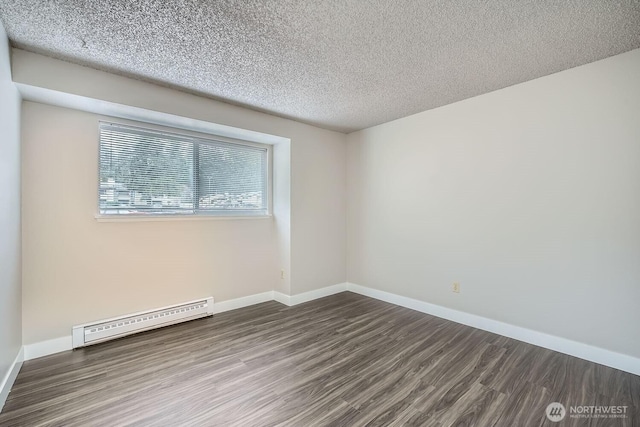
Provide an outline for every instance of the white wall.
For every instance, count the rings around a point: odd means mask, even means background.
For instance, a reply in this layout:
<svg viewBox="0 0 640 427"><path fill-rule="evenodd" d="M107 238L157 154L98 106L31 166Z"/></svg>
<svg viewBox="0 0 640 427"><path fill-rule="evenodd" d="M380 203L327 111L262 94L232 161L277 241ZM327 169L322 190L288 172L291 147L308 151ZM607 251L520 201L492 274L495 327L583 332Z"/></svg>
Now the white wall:
<svg viewBox="0 0 640 427"><path fill-rule="evenodd" d="M24 339L26 344L68 335L73 324L211 295L221 301L274 289L293 294L345 282L346 276L346 208L345 185L346 139L345 135L146 83L101 72L14 49L13 73L15 82L97 99L290 138L290 178L285 169L279 169L275 191L276 203L281 197L290 201L290 211L275 209L275 222L268 220L101 223L95 221L97 162L97 115L35 103L26 102L23 109L24 287ZM64 205L49 188L52 183L68 185L75 193L63 195ZM280 269L285 268L285 280L280 279ZM58 165L50 161L52 157L62 162Z"/></svg>
<svg viewBox="0 0 640 427"><path fill-rule="evenodd" d="M348 138L348 281L634 356L640 356L640 154L640 49L618 56L350 134ZM461 294L450 291L454 280L461 283Z"/></svg>
<svg viewBox="0 0 640 427"><path fill-rule="evenodd" d="M20 115L20 96L11 80L10 53L9 43L2 24L0 24L0 385L14 362L22 344L21 331L21 240L20 197L20 147L19 143ZM4 404L0 400L0 407Z"/></svg>

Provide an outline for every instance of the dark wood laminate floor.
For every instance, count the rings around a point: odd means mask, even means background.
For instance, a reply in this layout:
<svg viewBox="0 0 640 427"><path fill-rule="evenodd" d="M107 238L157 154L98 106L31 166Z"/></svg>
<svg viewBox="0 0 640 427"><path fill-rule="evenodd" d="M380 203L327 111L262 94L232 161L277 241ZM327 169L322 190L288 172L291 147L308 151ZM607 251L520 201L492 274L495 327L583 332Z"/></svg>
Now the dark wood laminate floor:
<svg viewBox="0 0 640 427"><path fill-rule="evenodd" d="M501 426L583 425L592 426L640 425L640 377L352 293L344 293L289 308L274 301L163 329L156 330L91 347L25 362L0 416L0 426L352 426L375 425L442 426L456 425ZM627 419L566 419L552 424L545 416L545 407L554 400L569 405L627 405Z"/></svg>

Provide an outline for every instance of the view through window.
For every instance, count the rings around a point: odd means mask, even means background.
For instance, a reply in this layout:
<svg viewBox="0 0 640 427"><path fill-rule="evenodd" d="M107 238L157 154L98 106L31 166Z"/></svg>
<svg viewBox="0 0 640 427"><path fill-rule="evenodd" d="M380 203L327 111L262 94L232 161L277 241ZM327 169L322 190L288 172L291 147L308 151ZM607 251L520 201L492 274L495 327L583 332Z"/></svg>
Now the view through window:
<svg viewBox="0 0 640 427"><path fill-rule="evenodd" d="M199 138L119 124L100 123L99 173L99 210L102 215L263 215L268 214L268 151L266 147Z"/></svg>

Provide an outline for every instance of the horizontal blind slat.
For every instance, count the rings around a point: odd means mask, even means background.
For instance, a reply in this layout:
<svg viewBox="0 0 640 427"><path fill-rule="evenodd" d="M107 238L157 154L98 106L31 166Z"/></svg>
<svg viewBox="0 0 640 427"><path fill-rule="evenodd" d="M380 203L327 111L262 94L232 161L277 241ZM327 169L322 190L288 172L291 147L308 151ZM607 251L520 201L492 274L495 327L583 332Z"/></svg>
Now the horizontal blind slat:
<svg viewBox="0 0 640 427"><path fill-rule="evenodd" d="M101 214L190 214L224 212L267 213L268 208L267 191L267 152L266 148L208 140L204 140L134 127L101 123L100 130L99 168L100 172L99 205Z"/></svg>

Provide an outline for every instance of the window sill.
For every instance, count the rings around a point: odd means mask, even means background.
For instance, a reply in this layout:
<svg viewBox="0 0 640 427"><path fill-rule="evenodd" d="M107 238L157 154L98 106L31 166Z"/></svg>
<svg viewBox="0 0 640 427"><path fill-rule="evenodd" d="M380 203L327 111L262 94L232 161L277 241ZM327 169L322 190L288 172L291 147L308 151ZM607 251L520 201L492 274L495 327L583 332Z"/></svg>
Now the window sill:
<svg viewBox="0 0 640 427"><path fill-rule="evenodd" d="M97 222L146 222L169 221L198 221L221 220L261 220L270 219L274 216L270 215L240 215L236 216L228 215L169 215L137 216L133 215L129 216L123 215L105 215L95 214L95 218Z"/></svg>

